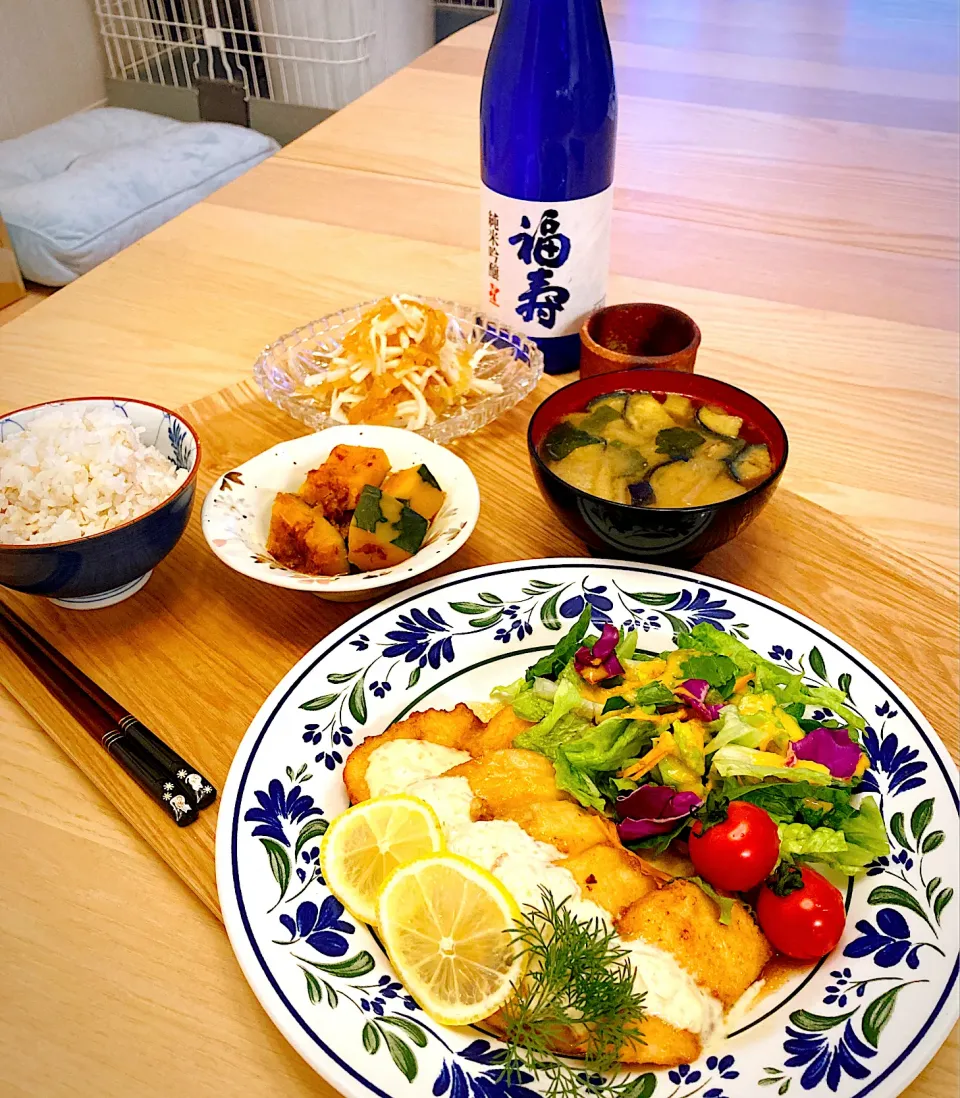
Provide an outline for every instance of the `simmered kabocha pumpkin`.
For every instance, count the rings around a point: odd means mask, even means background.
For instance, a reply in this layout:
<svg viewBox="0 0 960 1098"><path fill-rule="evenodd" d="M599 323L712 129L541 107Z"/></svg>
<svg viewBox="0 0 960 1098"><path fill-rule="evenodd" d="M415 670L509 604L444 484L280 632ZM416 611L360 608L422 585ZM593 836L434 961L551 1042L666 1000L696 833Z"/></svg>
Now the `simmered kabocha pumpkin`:
<svg viewBox="0 0 960 1098"><path fill-rule="evenodd" d="M420 549L430 524L427 519L405 503L376 487L368 485L363 489L349 529L348 542L349 547L348 556L349 562L365 572L398 564L408 559Z"/></svg>
<svg viewBox="0 0 960 1098"><path fill-rule="evenodd" d="M436 516L443 504L445 496L438 483L425 464L416 466L390 474L381 486L384 492L406 503L415 511L430 521Z"/></svg>
<svg viewBox="0 0 960 1098"><path fill-rule="evenodd" d="M267 549L279 563L316 575L338 575L348 572L347 552L344 537L324 516L323 512L298 495L290 493L278 493L272 510Z"/></svg>
<svg viewBox="0 0 960 1098"><path fill-rule="evenodd" d="M324 513L331 521L339 523L343 516L355 509L363 489L367 485L381 486L390 469L389 459L384 451L378 448L348 445L337 445L320 467L309 472L299 494L310 503L321 507Z"/></svg>
<svg viewBox="0 0 960 1098"><path fill-rule="evenodd" d="M338 444L320 467L310 470L298 493L280 492L275 497L266 549L277 562L297 571L313 575L345 575L352 569L368 571L396 565L408 559L421 548L430 524L444 503L445 494L425 464L390 474L388 454L378 448Z"/></svg>

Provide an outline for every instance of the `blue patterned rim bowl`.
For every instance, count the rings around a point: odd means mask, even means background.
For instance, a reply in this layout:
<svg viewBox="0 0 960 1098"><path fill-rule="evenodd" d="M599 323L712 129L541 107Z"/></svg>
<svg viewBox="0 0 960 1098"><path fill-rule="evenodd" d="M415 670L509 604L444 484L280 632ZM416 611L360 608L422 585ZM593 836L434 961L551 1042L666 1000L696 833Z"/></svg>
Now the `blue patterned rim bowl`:
<svg viewBox="0 0 960 1098"><path fill-rule="evenodd" d="M22 408L0 417L0 443L27 429L32 420L49 409L71 404L84 411L99 407L115 408L124 414L134 426L144 428L140 438L189 474L166 500L145 513L104 532L79 539L53 543L13 544L0 542L0 585L25 593L43 596L62 606L77 609L94 609L112 605L132 596L146 584L154 568L171 552L183 533L191 513L202 446L194 429L177 414L157 404L124 398L94 397L53 401Z"/></svg>

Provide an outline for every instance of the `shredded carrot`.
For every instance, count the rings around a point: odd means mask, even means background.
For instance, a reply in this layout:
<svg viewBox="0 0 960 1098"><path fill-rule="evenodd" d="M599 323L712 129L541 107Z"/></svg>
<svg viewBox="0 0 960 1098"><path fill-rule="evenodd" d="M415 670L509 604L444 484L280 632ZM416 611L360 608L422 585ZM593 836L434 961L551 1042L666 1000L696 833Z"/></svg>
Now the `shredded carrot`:
<svg viewBox="0 0 960 1098"><path fill-rule="evenodd" d="M675 748L674 738L670 732L664 732L657 739L653 747L635 763L623 770L619 776L630 779L637 780L647 774L665 758L673 753Z"/></svg>
<svg viewBox="0 0 960 1098"><path fill-rule="evenodd" d="M395 295L378 301L343 335L336 350L311 353L318 371L304 376L299 390L337 421L345 423L380 423L418 430L472 400L503 392L502 384L490 377L478 377L476 368L504 355L491 342L463 334L456 320L414 297Z"/></svg>

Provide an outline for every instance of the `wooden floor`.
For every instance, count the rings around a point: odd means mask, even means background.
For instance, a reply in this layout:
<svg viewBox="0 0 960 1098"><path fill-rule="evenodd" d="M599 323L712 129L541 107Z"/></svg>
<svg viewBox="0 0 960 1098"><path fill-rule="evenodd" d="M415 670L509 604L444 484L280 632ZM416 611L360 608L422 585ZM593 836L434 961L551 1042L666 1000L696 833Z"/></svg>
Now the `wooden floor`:
<svg viewBox="0 0 960 1098"><path fill-rule="evenodd" d="M952 0L605 0L619 71L621 122L611 297L668 300L695 314L704 331L701 369L741 382L785 411L793 449L788 486L912 553L956 569L956 473L958 281L958 14ZM236 183L0 331L0 408L83 391L95 362L104 388L170 403L189 401L249 375L251 360L270 338L325 311L400 285L470 301L476 296L477 80L491 26L484 22L451 39ZM221 928L7 695L0 698L3 764L0 768L0 988L0 1093L11 1098L160 1098L170 1093L252 1098L330 1098L334 1093L305 1066L266 1020L238 970ZM946 1098L957 1094L957 1034L905 1094L909 1098Z"/></svg>
<svg viewBox="0 0 960 1098"><path fill-rule="evenodd" d="M9 305L0 309L0 327L11 322L45 300L54 292L53 288L44 287L37 284L29 283L25 296Z"/></svg>

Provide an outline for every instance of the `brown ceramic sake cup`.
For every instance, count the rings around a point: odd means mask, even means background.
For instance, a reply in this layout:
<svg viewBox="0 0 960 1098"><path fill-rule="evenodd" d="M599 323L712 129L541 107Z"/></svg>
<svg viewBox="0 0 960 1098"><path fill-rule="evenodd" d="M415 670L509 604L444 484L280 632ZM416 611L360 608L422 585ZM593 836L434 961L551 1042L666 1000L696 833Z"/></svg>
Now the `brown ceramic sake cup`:
<svg viewBox="0 0 960 1098"><path fill-rule="evenodd" d="M600 374L634 368L656 368L692 373L701 339L699 327L686 313L667 305L650 303L624 303L603 308L591 315L581 327L580 377L585 378Z"/></svg>

